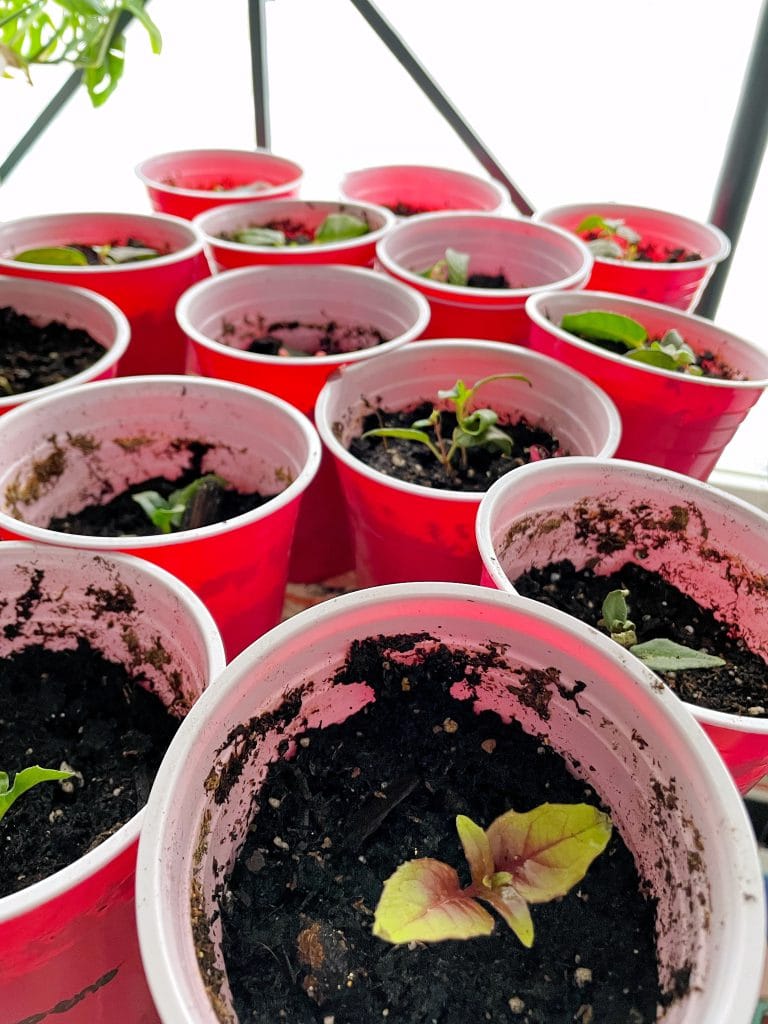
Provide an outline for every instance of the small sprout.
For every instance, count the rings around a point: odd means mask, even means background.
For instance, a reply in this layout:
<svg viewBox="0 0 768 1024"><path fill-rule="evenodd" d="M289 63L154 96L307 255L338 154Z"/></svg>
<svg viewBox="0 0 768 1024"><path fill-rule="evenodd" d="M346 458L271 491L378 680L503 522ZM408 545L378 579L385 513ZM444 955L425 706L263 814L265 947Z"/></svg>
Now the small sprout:
<svg viewBox="0 0 768 1024"><path fill-rule="evenodd" d="M9 784L9 777L7 773L0 771L0 821L16 800L25 792L42 782L66 780L72 778L75 773L71 771L62 771L44 768L36 765L24 769L16 773L12 788Z"/></svg>
<svg viewBox="0 0 768 1024"><path fill-rule="evenodd" d="M137 502L150 520L165 535L181 527L185 514L194 501L197 494L202 493L211 485L220 488L229 488L228 482L216 474L205 474L185 487L172 492L166 500L157 491L144 491L133 495L133 500Z"/></svg>
<svg viewBox="0 0 768 1024"><path fill-rule="evenodd" d="M468 407L479 389L490 382L501 379L522 381L531 386L530 380L522 375L509 373L486 376L469 388L460 380L449 390L438 390L438 398L451 406L457 421L450 441L441 435L441 410L435 406L428 418L415 421L410 428L377 428L364 432L362 438L379 437L413 441L423 444L448 472L457 453L461 452L462 461L466 466L466 451L471 448L488 448L509 456L513 449L513 442L509 435L496 426L499 418L497 413L489 408L482 408L469 412Z"/></svg>
<svg viewBox="0 0 768 1024"><path fill-rule="evenodd" d="M629 594L629 590L616 590L610 592L602 603L602 618L597 622L617 643L626 648L652 670L658 672L663 672L722 667L727 663L721 658L702 651L698 651L668 639L659 638L638 643L634 623L629 620L626 598Z"/></svg>
<svg viewBox="0 0 768 1024"><path fill-rule="evenodd" d="M636 260L641 236L621 219L608 219L598 215L591 215L584 219L576 229L576 234L588 236L587 244L596 257L623 260Z"/></svg>
<svg viewBox="0 0 768 1024"><path fill-rule="evenodd" d="M403 863L385 883L374 917L373 934L391 943L427 942L469 938L492 933L495 919L477 901L482 900L497 912L527 948L533 944L534 929L528 904L545 903L564 895L583 878L594 859L603 852L611 836L610 817L588 804L544 804L526 813L508 812L499 816L486 831L464 815L457 816L456 827L471 874L471 884L462 890L456 870L439 860L424 858Z"/></svg>
<svg viewBox="0 0 768 1024"><path fill-rule="evenodd" d="M286 236L283 231L264 227L252 227L240 230L233 233L232 237L235 242L246 245L255 246L281 247L286 245Z"/></svg>
<svg viewBox="0 0 768 1024"><path fill-rule="evenodd" d="M585 340L611 350L615 346L623 346L624 350L621 354L627 358L666 370L686 372L690 375L699 376L703 373L695 352L676 329L667 330L661 338L651 339L643 325L629 317L603 310L591 310L578 313L565 315L560 324L561 328Z"/></svg>
<svg viewBox="0 0 768 1024"><path fill-rule="evenodd" d="M469 277L469 254L457 251L448 247L445 252L445 257L441 259L421 273L421 276L431 280L456 286L467 286Z"/></svg>

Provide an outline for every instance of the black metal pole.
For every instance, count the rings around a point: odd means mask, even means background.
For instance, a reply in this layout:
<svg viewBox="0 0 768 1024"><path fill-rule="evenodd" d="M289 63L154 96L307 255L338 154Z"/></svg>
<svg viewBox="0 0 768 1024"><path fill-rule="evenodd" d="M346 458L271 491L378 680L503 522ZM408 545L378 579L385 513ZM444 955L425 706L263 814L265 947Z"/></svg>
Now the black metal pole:
<svg viewBox="0 0 768 1024"><path fill-rule="evenodd" d="M39 139L80 86L83 75L82 71L78 69L71 74L0 165L0 185L5 182L12 172Z"/></svg>
<svg viewBox="0 0 768 1024"><path fill-rule="evenodd" d="M458 135L491 177L499 181L509 190L513 203L522 214L530 216L535 210L532 205L445 93L430 75L401 37L370 0L351 0L353 5Z"/></svg>
<svg viewBox="0 0 768 1024"><path fill-rule="evenodd" d="M254 109L255 118L256 140L258 147L270 148L270 128L266 30L265 0L249 0L249 19Z"/></svg>
<svg viewBox="0 0 768 1024"><path fill-rule="evenodd" d="M732 248L729 257L716 268L696 310L698 315L713 318L717 310L747 213L768 140L768 0L764 0L748 65L709 216L712 223L721 228L730 238Z"/></svg>

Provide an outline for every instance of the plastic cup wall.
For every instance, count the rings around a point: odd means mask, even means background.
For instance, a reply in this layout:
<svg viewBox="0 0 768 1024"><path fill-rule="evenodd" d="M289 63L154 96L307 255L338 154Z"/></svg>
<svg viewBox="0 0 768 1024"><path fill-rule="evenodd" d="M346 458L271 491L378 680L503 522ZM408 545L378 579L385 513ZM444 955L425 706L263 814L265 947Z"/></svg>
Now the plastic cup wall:
<svg viewBox="0 0 768 1024"><path fill-rule="evenodd" d="M589 377L612 397L622 415L623 433L616 457L647 463L705 480L710 475L730 439L768 384L768 352L706 320L655 304L603 293L548 293L533 297L526 306L531 325L529 340L530 348L556 359ZM660 335L675 327L696 352L711 351L731 367L742 372L749 380L732 381L708 379L644 366L579 339L558 327L564 315L592 309L601 309L632 317L643 324L651 336Z"/></svg>
<svg viewBox="0 0 768 1024"><path fill-rule="evenodd" d="M524 311L525 298L537 291L555 288L581 288L588 279L593 260L585 245L567 232L525 219L464 212L427 214L407 219L396 226L377 246L377 262L387 273L420 291L430 302L431 318L425 337L436 338L458 336L521 343L527 340L528 324ZM442 259L449 247L469 255L471 273L504 274L512 287L506 289L460 287L427 280L421 273Z"/></svg>
<svg viewBox="0 0 768 1024"><path fill-rule="evenodd" d="M170 216L88 212L45 215L0 223L0 273L85 287L114 302L128 318L131 328L131 342L121 362L120 375L184 372L185 339L174 317L174 304L187 288L210 273L201 236L189 222ZM17 262L13 255L31 248L77 244L126 244L129 238L136 238L149 247L169 253L158 258L115 266L66 267Z"/></svg>
<svg viewBox="0 0 768 1024"><path fill-rule="evenodd" d="M514 483L502 481L488 491L477 517L477 539L486 572L496 587L514 593L513 581L525 571L567 558L579 569L594 562L598 574L610 574L629 560L657 573L733 627L753 652L765 659L768 612L768 517L753 507L711 487L678 475L623 461L601 463L591 459L572 459L558 468L541 464L516 471ZM768 771L768 719L739 716L686 705L717 747L741 792L746 791ZM624 539L613 551L605 552L607 533Z"/></svg>
<svg viewBox="0 0 768 1024"><path fill-rule="evenodd" d="M566 451L610 457L620 437L620 422L613 403L589 381L548 359L518 347L489 342L449 340L408 346L374 361L341 370L329 380L318 399L315 421L325 446L336 459L355 542L355 564L361 586L429 579L474 583L480 580L481 565L474 536L474 519L482 494L429 488L405 483L369 468L349 454L346 446L362 432L362 421L375 405L396 411L437 400L437 390L450 388L459 377L469 384L493 373L522 373L532 382L496 381L484 386L478 404L495 408L501 419L513 422L521 417L555 434Z"/></svg>
<svg viewBox="0 0 768 1024"><path fill-rule="evenodd" d="M212 618L194 596L169 575L130 557L97 557L86 552L4 542L0 547L0 588L5 599L0 610L0 652L4 658L32 644L42 643L54 650L72 649L83 636L108 659L126 665L132 674L140 672L166 705L177 701L178 714L186 711L224 666L223 648ZM158 1019L143 975L135 927L134 870L143 810L102 843L69 866L19 892L0 898L0 946L3 951L3 970L0 979L0 1015L4 1023L41 1020L51 1014L73 1024L156 1024ZM28 592L36 572L42 573L38 599L24 604L30 617L19 619L16 602ZM132 608L122 599L122 610L105 612L104 597L113 593L135 599ZM162 663L157 657L158 649L164 652Z"/></svg>
<svg viewBox="0 0 768 1024"><path fill-rule="evenodd" d="M60 398L42 400L0 419L0 448L5 455L0 477L0 536L101 551L118 550L133 553L170 571L199 595L216 619L230 658L279 621L282 610L290 550L300 498L317 470L321 448L316 433L304 417L276 397L233 384L186 377L132 378L87 385ZM51 516L69 514L153 476L177 477L190 463L189 440L211 446L202 461L202 472L217 472L239 491L278 495L273 500L252 511L215 525L189 531L141 537L91 537L61 533L46 528ZM40 467L52 467L52 471L40 484Z"/></svg>
<svg viewBox="0 0 768 1024"><path fill-rule="evenodd" d="M657 936L662 986L671 986L678 970L691 967L691 990L663 1013L664 1024L750 1024L762 968L764 929L763 887L749 823L731 781L708 741L668 690L659 691L652 674L591 629L538 604L476 587L424 584L361 591L314 609L278 627L241 656L191 714L164 764L150 802L149 823L142 840L138 878L139 933L149 981L164 1024L215 1024L218 1020L200 978L189 918L189 894L192 881L202 894L197 906L212 922L210 930L220 967L219 925L212 894L233 862L257 807L259 785L281 742L306 728L341 721L373 697L366 684L332 684L352 642L372 635L413 633L415 623L435 640L419 640L408 660L439 641L453 650L504 652L505 663L477 678L478 707L489 708L548 740L603 799L658 904ZM247 760L225 803L217 803L204 785L212 770L223 769L232 753L226 737L243 722L278 707L284 695L304 686L300 714L286 727L270 728ZM544 721L505 684L511 670L555 667L562 687L551 695L550 716ZM572 703L562 695L577 682L587 684L578 697L583 713L574 716ZM697 851L706 870L691 870L689 853ZM668 788L677 797L665 805L658 796ZM226 979L220 994L228 1004Z"/></svg>
<svg viewBox="0 0 768 1024"><path fill-rule="evenodd" d="M403 203L419 211L462 210L475 210L487 212L512 212L508 190L498 182L451 169L419 165L390 165L359 169L346 173L340 184L341 195L345 200L368 202L391 208Z"/></svg>

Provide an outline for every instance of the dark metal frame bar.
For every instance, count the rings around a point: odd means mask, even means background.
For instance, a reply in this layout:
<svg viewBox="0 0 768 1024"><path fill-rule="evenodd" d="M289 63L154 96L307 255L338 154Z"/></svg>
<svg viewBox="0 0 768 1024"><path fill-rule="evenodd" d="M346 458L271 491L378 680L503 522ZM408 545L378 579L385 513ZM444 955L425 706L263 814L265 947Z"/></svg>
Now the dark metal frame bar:
<svg viewBox="0 0 768 1024"><path fill-rule="evenodd" d="M257 146L264 148L270 148L270 130L267 49L265 0L249 0L249 16L251 59L256 140Z"/></svg>

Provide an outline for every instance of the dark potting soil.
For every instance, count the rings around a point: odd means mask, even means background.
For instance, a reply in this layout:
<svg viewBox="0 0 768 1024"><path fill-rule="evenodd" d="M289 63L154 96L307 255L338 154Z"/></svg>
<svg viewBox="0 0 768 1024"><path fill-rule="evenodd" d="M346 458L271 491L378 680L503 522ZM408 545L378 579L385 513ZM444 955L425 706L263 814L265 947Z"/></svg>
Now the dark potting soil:
<svg viewBox="0 0 768 1024"><path fill-rule="evenodd" d="M343 325L331 320L324 323L305 323L298 321L283 321L269 324L264 335L254 338L247 347L247 351L264 355L279 355L289 357L300 357L342 354L374 347L388 340L375 327L362 325Z"/></svg>
<svg viewBox="0 0 768 1024"><path fill-rule="evenodd" d="M501 289L508 289L512 287L507 277L502 273L494 275L486 274L474 273L469 275L467 282L467 287Z"/></svg>
<svg viewBox="0 0 768 1024"><path fill-rule="evenodd" d="M386 207L397 216L404 217L409 217L433 211L427 207L420 207L401 201L399 201L392 205Z"/></svg>
<svg viewBox="0 0 768 1024"><path fill-rule="evenodd" d="M498 426L513 438L513 452L508 456L498 451L477 447L466 450L467 460L464 466L460 453L454 459L448 472L424 445L418 442L389 438L355 438L349 446L350 453L373 469L407 482L442 490L486 491L495 481L511 470L532 461L566 455L555 437L543 429L533 426L523 418L513 423L500 422ZM424 403L410 410L394 412L377 409L365 417L361 433L381 427L408 428L416 420L428 417L432 410L431 404ZM453 413L443 412L441 418L441 436L449 440L457 421ZM524 381L517 386L526 387Z"/></svg>
<svg viewBox="0 0 768 1024"><path fill-rule="evenodd" d="M642 894L633 858L616 831L579 885L561 899L531 908L536 936L529 951L499 919L489 938L393 946L371 935L373 914L385 881L403 860L432 856L458 869L464 886L470 881L455 828L456 814L465 814L484 827L509 808L524 812L544 802L600 803L591 787L573 777L549 746L489 712L474 713L471 702L451 699L449 687L467 676L467 657L438 646L417 665L392 655L401 637L382 645L375 639L354 644L344 682L364 681L376 690L376 700L342 724L308 730L298 741L294 758L271 765L260 793L260 809L237 860L221 901L224 959L240 1022L307 1024L376 1024L386 1019L402 1024L463 1024L487 1021L521 1024L651 1024L664 997L659 991L654 938L654 903Z"/></svg>
<svg viewBox="0 0 768 1024"><path fill-rule="evenodd" d="M84 329L67 327L63 322L54 320L44 325L38 325L29 317L10 307L1 307L0 312L0 396L21 394L61 382L85 370L105 354L105 349Z"/></svg>
<svg viewBox="0 0 768 1024"><path fill-rule="evenodd" d="M635 623L638 643L653 639L664 638L724 658L726 666L705 669L658 673L681 699L692 704L729 713L768 718L768 667L761 657L751 652L741 640L733 636L733 627L726 621L719 621L710 610L702 608L694 599L683 593L656 573L630 562L610 575L596 575L592 569L576 570L570 561L562 561L531 570L514 581L515 588L522 594L569 613L584 622L597 627L603 601L609 592L618 589L628 589L629 618Z"/></svg>
<svg viewBox="0 0 768 1024"><path fill-rule="evenodd" d="M131 676L121 664L110 662L81 638L76 649L56 651L35 644L0 660L0 768L11 775L31 765L75 771L75 777L65 782L44 782L22 795L0 821L0 848L4 862L0 878L0 897L18 891L68 865L113 833L144 805L160 762L179 724L158 698L138 685L142 676Z"/></svg>
<svg viewBox="0 0 768 1024"><path fill-rule="evenodd" d="M87 505L78 511L59 517L54 515L47 525L48 529L71 534L106 537L159 535L162 531L154 525L132 496L140 492L155 490L166 500L174 490L183 488L204 475L200 464L209 447L193 441L188 446L192 456L191 465L176 478L154 477L133 484L103 504L96 503ZM200 488L187 506L180 531L198 528L227 520L259 507L269 501L272 495L264 496L258 492L244 493L214 485L208 485Z"/></svg>

